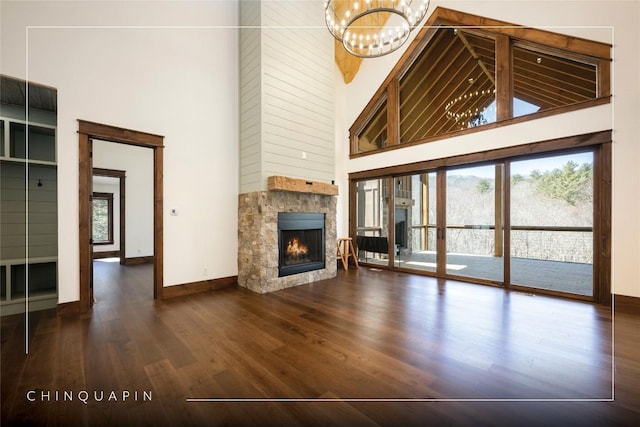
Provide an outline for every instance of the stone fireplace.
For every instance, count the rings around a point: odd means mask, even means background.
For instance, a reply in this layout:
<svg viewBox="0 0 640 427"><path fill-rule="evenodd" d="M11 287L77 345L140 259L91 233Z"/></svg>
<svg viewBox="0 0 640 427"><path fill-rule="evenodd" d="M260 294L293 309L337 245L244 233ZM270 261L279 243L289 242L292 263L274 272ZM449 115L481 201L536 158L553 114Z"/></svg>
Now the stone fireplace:
<svg viewBox="0 0 640 427"><path fill-rule="evenodd" d="M270 177L268 191L258 191L239 195L238 247L238 284L258 293L265 293L335 277L336 273L336 202L337 187L332 185L283 177Z"/></svg>

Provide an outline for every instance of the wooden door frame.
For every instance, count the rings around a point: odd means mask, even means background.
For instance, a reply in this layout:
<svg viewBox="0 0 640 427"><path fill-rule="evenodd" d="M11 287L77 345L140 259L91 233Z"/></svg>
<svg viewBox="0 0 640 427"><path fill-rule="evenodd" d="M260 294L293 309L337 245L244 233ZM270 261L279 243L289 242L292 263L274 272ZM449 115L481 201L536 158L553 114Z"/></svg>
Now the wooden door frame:
<svg viewBox="0 0 640 427"><path fill-rule="evenodd" d="M119 182L119 251L118 249L119 254L120 264L124 265L125 261L126 225L125 209L126 205L126 171L100 168L92 168L93 172L92 173L94 177L99 176L117 178Z"/></svg>
<svg viewBox="0 0 640 427"><path fill-rule="evenodd" d="M80 312L84 313L90 310L92 305L92 299L90 285L92 269L91 218L91 200L93 172L92 147L92 139L150 148L153 149L154 175L153 196L154 204L154 299L162 298L163 282L163 145L164 140L162 136L78 119L79 150L79 265L80 278L79 282L80 300Z"/></svg>

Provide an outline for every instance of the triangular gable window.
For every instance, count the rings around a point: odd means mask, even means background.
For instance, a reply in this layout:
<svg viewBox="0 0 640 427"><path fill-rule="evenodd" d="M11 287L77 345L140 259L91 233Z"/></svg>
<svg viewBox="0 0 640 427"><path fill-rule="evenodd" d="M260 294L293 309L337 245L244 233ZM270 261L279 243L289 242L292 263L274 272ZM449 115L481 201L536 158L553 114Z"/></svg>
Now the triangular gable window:
<svg viewBox="0 0 640 427"><path fill-rule="evenodd" d="M351 156L428 142L455 134L486 129L511 122L526 120L609 102L610 45L530 28L524 28L502 22L437 7L434 13L351 128Z"/></svg>

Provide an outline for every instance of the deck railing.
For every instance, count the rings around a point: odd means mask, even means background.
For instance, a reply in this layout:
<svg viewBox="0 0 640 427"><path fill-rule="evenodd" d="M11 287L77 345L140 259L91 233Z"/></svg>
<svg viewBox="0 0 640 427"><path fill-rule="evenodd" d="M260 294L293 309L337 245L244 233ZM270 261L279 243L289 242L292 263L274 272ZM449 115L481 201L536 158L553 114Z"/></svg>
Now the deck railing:
<svg viewBox="0 0 640 427"><path fill-rule="evenodd" d="M516 225L511 227L511 257L583 263L593 263L593 227L565 226L526 226ZM447 234L447 252L491 256L501 256L501 253L496 253L495 238L495 226L491 225L465 224L451 224L446 226ZM424 225L418 224L411 227L408 251L436 250L436 234L437 227L433 224ZM379 227L360 227L356 230L358 235L374 236L378 237L383 235L383 229Z"/></svg>

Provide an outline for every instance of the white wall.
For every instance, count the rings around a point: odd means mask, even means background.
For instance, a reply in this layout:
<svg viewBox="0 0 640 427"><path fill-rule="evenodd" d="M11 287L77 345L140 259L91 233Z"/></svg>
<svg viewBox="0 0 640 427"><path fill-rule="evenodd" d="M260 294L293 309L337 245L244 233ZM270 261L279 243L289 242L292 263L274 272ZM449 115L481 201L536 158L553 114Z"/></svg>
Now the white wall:
<svg viewBox="0 0 640 427"><path fill-rule="evenodd" d="M59 303L79 300L78 207L78 161L77 118L165 136L164 165L164 286L237 275L238 118L237 87L237 5L235 1L184 2L13 2L1 1L1 34L0 72L53 86L58 89L58 133ZM179 216L169 216L171 207L179 210ZM116 26L109 28L91 27L97 25ZM131 25L141 28L122 28Z"/></svg>
<svg viewBox="0 0 640 427"><path fill-rule="evenodd" d="M241 25L251 27L242 31L240 38L240 54L242 66L240 84L241 129L240 134L240 189L242 193L267 190L267 178L276 175L326 182L335 180L334 139L334 100L333 37L327 37L321 3L290 0L260 2L244 2L240 9ZM288 28L286 24L295 24L301 28Z"/></svg>
<svg viewBox="0 0 640 427"><path fill-rule="evenodd" d="M612 289L617 294L640 297L640 201L640 132L638 116L640 109L640 31L640 2L618 1L436 1L431 4L429 15L437 5L521 25L526 25L613 44L612 84L613 88L613 100L611 104L477 133L385 153L348 160L348 129L400 57L402 51L386 57L365 60L353 82L347 86L337 79L336 124L337 175L341 177L341 187L345 188L347 173L375 168L450 156L463 153L502 147L601 130L613 129L613 206ZM346 233L348 224L346 195L344 191L338 206L343 214L339 232Z"/></svg>
<svg viewBox="0 0 640 427"><path fill-rule="evenodd" d="M93 245L93 251L96 252L120 251L120 235L119 231L120 225L120 189L119 178L105 177L98 177L94 176L93 181L93 192L109 193L113 194L113 221L112 225L113 229L113 244L107 244Z"/></svg>
<svg viewBox="0 0 640 427"><path fill-rule="evenodd" d="M103 141L93 140L93 167L98 168L121 170L126 172L125 187L125 245L124 252L120 255L126 258L154 256L153 237L153 149Z"/></svg>

